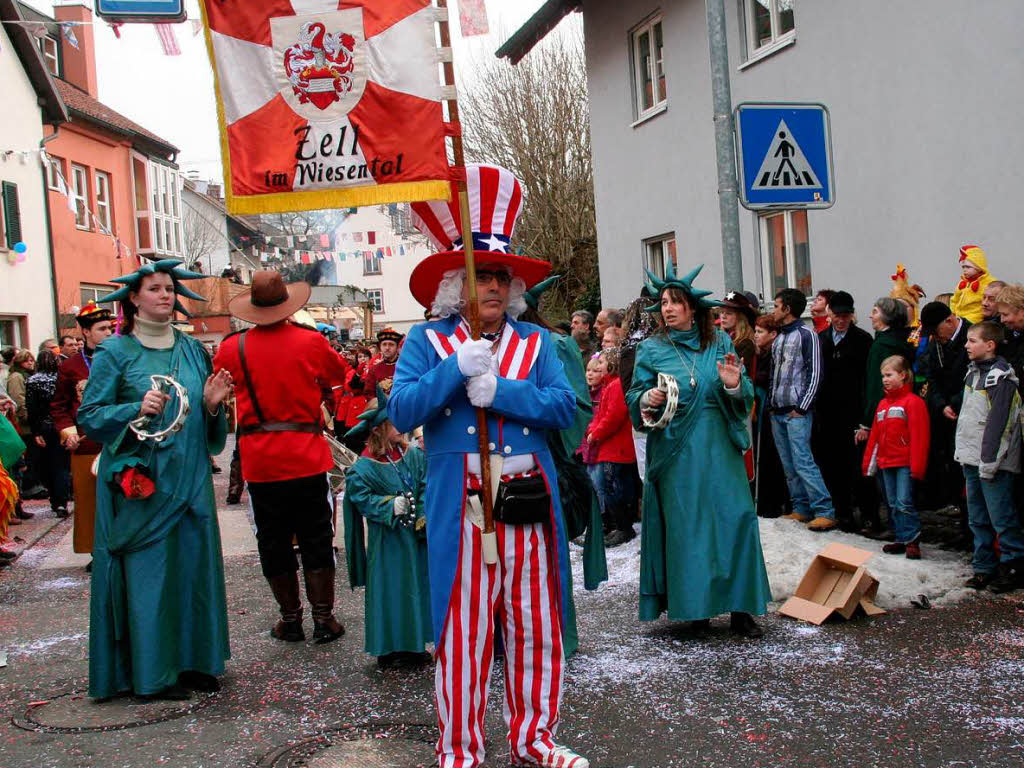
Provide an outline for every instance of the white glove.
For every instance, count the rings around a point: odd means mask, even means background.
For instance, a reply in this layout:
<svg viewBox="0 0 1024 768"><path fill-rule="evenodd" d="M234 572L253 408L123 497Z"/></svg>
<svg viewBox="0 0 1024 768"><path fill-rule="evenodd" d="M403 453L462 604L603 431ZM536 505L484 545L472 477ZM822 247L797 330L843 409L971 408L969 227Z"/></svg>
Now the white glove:
<svg viewBox="0 0 1024 768"><path fill-rule="evenodd" d="M411 504L409 499L404 496L397 496L394 500L394 515L397 517L405 516L411 513Z"/></svg>
<svg viewBox="0 0 1024 768"><path fill-rule="evenodd" d="M469 401L476 407L483 408L487 408L492 405L496 394L497 384L497 377L489 371L481 375L470 377L466 383L466 388Z"/></svg>
<svg viewBox="0 0 1024 768"><path fill-rule="evenodd" d="M489 371L491 367L492 350L492 342L483 339L475 341L469 340L463 343L457 353L458 366L463 376L468 377L478 376Z"/></svg>

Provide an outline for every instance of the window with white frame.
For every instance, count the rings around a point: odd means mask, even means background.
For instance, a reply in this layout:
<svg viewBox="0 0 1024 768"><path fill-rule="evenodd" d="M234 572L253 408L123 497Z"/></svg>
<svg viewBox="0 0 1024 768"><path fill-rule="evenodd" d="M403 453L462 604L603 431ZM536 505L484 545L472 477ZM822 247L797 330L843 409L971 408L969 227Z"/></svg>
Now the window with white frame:
<svg viewBox="0 0 1024 768"><path fill-rule="evenodd" d="M655 238L644 240L644 268L660 278L664 278L670 263L674 271L678 265L676 240L674 232Z"/></svg>
<svg viewBox="0 0 1024 768"><path fill-rule="evenodd" d="M38 44L46 65L51 74L60 77L59 45L56 38L45 36L38 39Z"/></svg>
<svg viewBox="0 0 1024 768"><path fill-rule="evenodd" d="M88 173L86 167L71 163L71 194L75 211L75 224L77 228L85 230L89 229L88 210Z"/></svg>
<svg viewBox="0 0 1024 768"><path fill-rule="evenodd" d="M634 81L633 85L634 97L634 116L639 120L661 111L665 106L667 99L664 53L662 16L658 15L647 20L631 32L631 56Z"/></svg>
<svg viewBox="0 0 1024 768"><path fill-rule="evenodd" d="M95 171L95 217L102 230L108 233L112 231L111 216L111 195L110 176L105 172L99 171Z"/></svg>
<svg viewBox="0 0 1024 768"><path fill-rule="evenodd" d="M364 275L381 274L381 259L377 252L378 251L365 251L363 257L363 262Z"/></svg>
<svg viewBox="0 0 1024 768"><path fill-rule="evenodd" d="M152 228L154 236L152 241L158 254L173 256L182 255L180 188L181 182L179 173L175 169L160 163L149 162L150 189L152 202L151 216Z"/></svg>
<svg viewBox="0 0 1024 768"><path fill-rule="evenodd" d="M82 306L90 302L97 303L107 296L114 292L115 288L108 286L84 284L80 284L80 293Z"/></svg>
<svg viewBox="0 0 1024 768"><path fill-rule="evenodd" d="M794 0L742 0L745 7L745 25L747 33L747 53L750 58L792 38L795 30L794 9Z"/></svg>
<svg viewBox="0 0 1024 768"><path fill-rule="evenodd" d="M13 347L18 348L27 345L27 341L24 340L22 330L25 319L24 316L14 315L0 315L0 344L4 347Z"/></svg>
<svg viewBox="0 0 1024 768"><path fill-rule="evenodd" d="M384 313L383 294L382 289L369 289L365 291L368 303L374 313Z"/></svg>
<svg viewBox="0 0 1024 768"><path fill-rule="evenodd" d="M61 178L66 178L64 160L61 158L50 155L48 157L48 170L47 179L49 189L60 192L62 192ZM66 182L63 191L66 192Z"/></svg>
<svg viewBox="0 0 1024 768"><path fill-rule="evenodd" d="M797 288L810 297L812 290L812 281L809 248L808 219L806 210L793 210L766 214L759 217L760 247L765 297L772 298L780 291L786 288Z"/></svg>

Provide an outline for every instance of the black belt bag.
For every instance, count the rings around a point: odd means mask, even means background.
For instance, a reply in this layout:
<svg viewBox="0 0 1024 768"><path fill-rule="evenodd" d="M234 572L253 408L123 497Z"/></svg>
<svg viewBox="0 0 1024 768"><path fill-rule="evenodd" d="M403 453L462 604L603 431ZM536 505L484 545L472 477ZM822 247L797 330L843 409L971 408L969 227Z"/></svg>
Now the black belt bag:
<svg viewBox="0 0 1024 768"><path fill-rule="evenodd" d="M494 505L494 519L508 525L524 525L538 523L549 523L551 518L551 497L543 476L539 474L534 476L511 479L500 483Z"/></svg>

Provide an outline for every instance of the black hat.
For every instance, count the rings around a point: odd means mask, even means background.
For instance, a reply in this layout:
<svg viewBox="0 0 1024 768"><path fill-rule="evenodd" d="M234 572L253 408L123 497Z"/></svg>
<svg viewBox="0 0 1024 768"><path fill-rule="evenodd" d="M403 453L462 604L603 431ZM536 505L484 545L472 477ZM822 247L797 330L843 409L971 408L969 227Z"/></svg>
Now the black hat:
<svg viewBox="0 0 1024 768"><path fill-rule="evenodd" d="M929 335L934 333L938 325L952 315L952 311L945 303L934 301L925 305L922 309L920 315L921 327L922 333Z"/></svg>
<svg viewBox="0 0 1024 768"><path fill-rule="evenodd" d="M724 308L733 309L740 312L746 316L750 324L753 325L759 313L757 307L746 294L735 291L731 291L726 294L724 300L719 304Z"/></svg>
<svg viewBox="0 0 1024 768"><path fill-rule="evenodd" d="M829 300L828 305L834 314L853 314L855 310L854 307L854 300L851 294L845 291L836 291Z"/></svg>

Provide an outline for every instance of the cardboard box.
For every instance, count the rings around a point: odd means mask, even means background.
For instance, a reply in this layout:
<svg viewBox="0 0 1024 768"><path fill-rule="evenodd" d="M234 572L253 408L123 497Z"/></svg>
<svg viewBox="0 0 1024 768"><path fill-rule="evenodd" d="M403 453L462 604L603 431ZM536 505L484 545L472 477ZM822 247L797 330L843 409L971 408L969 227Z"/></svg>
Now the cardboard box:
<svg viewBox="0 0 1024 768"><path fill-rule="evenodd" d="M834 614L849 620L860 607L866 615L872 616L884 614L884 610L877 607L873 602L878 590L878 582L863 566L875 553L837 543L831 543L814 558L792 597L784 603L779 613L820 626Z"/></svg>

